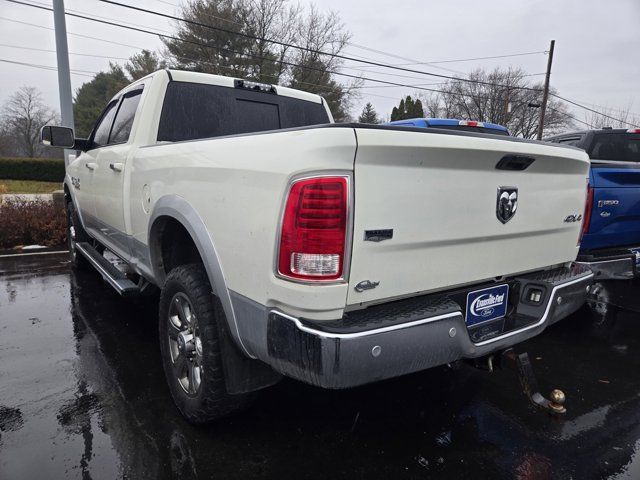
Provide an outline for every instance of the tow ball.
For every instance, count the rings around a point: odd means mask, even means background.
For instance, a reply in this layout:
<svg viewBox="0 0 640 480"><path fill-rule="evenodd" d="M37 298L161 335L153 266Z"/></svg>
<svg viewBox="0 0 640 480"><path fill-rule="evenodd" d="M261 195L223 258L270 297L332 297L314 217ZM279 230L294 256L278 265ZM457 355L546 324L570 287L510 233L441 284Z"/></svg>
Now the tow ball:
<svg viewBox="0 0 640 480"><path fill-rule="evenodd" d="M517 353L512 349L507 349L497 356L492 355L488 357L486 366L490 371L494 371L494 364L497 359L498 366L504 366L512 368L516 371L523 391L534 405L552 414L557 415L566 414L566 409L564 405L566 397L563 391L558 389L553 389L550 394L548 399L540 393L537 380L527 352Z"/></svg>

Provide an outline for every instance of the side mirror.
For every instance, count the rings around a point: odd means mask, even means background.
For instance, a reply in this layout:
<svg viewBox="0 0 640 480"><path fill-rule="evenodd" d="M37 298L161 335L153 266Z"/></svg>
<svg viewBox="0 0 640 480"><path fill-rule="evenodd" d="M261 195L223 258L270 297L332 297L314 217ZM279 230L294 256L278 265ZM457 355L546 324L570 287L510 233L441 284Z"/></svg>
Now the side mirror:
<svg viewBox="0 0 640 480"><path fill-rule="evenodd" d="M72 149L76 143L73 130L72 128L57 126L51 126L47 125L42 127L40 136L42 144L48 146Z"/></svg>

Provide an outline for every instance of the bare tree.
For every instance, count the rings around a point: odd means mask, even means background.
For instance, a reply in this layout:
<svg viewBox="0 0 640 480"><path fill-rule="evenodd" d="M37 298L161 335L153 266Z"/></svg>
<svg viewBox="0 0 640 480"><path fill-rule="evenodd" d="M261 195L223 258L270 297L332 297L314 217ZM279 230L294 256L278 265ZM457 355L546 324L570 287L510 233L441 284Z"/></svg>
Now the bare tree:
<svg viewBox="0 0 640 480"><path fill-rule="evenodd" d="M56 112L47 106L42 99L41 93L34 87L24 86L10 96L1 113L3 129L9 134L15 149L15 154L28 157L34 157L40 153L39 134L41 127L53 121L57 116Z"/></svg>
<svg viewBox="0 0 640 480"><path fill-rule="evenodd" d="M286 70L285 60L291 48L285 45L276 45L266 39L276 39L284 44L295 44L297 33L296 28L291 28L299 23L302 13L302 9L299 4L289 5L288 0L244 0L244 5L247 12L247 19L249 23L248 33L259 38L250 46L249 54L254 56L254 70L251 76L264 82L276 83Z"/></svg>
<svg viewBox="0 0 640 480"><path fill-rule="evenodd" d="M538 129L539 107L542 97L542 86L530 83L524 70L511 68L505 69L496 68L492 72L481 69L470 72L468 79L473 81L452 80L439 87L442 93L434 93L423 97L423 104L428 115L432 117L456 118L483 121L505 125L513 135L528 138L534 138ZM556 133L571 126L573 122L564 103L553 98L549 100L545 118L544 135Z"/></svg>
<svg viewBox="0 0 640 480"><path fill-rule="evenodd" d="M631 112L631 104L627 107L622 109L614 109L607 107L598 107L599 113L589 111L585 111L584 116L585 123L589 124L591 128L599 129L604 127L619 128L625 128L640 127L640 116Z"/></svg>
<svg viewBox="0 0 640 480"><path fill-rule="evenodd" d="M342 66L343 60L337 57L346 46L351 36L346 30L337 13L332 11L323 14L312 4L302 18L296 24L296 43L303 49L292 49L287 61L296 65L287 73L290 79L287 85L321 95L327 100L336 121L345 121L349 119L349 111L353 102L358 96L357 92L363 83L357 79L347 84L343 84L336 81L332 73ZM327 54L319 54L319 50Z"/></svg>

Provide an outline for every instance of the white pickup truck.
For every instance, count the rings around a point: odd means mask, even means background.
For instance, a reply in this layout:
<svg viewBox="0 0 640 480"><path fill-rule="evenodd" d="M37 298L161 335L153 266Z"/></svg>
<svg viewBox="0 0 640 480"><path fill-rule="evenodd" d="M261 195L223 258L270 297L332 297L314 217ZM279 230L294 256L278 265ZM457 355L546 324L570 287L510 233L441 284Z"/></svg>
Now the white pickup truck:
<svg viewBox="0 0 640 480"><path fill-rule="evenodd" d="M589 167L587 154L577 149L502 136L391 126L335 123L322 97L296 90L206 74L166 70L145 77L119 92L105 108L88 139L76 139L69 128L48 126L42 130L42 143L82 151L68 166L64 185L68 207L70 250L75 267L93 266L121 295L136 295L156 285L161 290L159 312L160 343L165 372L175 403L187 419L198 424L217 418L246 404L252 392L276 382L284 375L325 388L352 387L502 350L535 335L583 305L593 274L576 263ZM119 269L103 255L106 248L128 267Z"/></svg>

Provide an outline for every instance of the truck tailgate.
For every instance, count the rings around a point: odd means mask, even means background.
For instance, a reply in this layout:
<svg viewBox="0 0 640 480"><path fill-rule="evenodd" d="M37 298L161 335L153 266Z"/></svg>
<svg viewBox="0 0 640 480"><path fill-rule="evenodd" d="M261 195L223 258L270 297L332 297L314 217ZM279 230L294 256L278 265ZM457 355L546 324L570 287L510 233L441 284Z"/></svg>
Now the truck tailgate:
<svg viewBox="0 0 640 480"><path fill-rule="evenodd" d="M541 268L575 260L581 221L565 222L569 215L583 215L589 166L588 158L585 152L538 143L521 142L474 135L466 136L398 130L356 128L358 144L354 170L355 209L353 243L347 304L351 305L379 301L462 285ZM501 187L517 187L517 207L513 216L504 224L497 216L498 191ZM525 155L536 159L523 171L496 169L496 164L506 155ZM379 282L375 288L353 288L361 282L370 287ZM368 234L376 241L366 240L366 231L387 230ZM379 241L393 229L392 238Z"/></svg>
<svg viewBox="0 0 640 480"><path fill-rule="evenodd" d="M630 168L630 164L594 164L591 171L594 194L591 218L588 233L584 236L582 244L583 251L614 247L635 246L640 246L640 205L637 201L640 197L640 168Z"/></svg>

